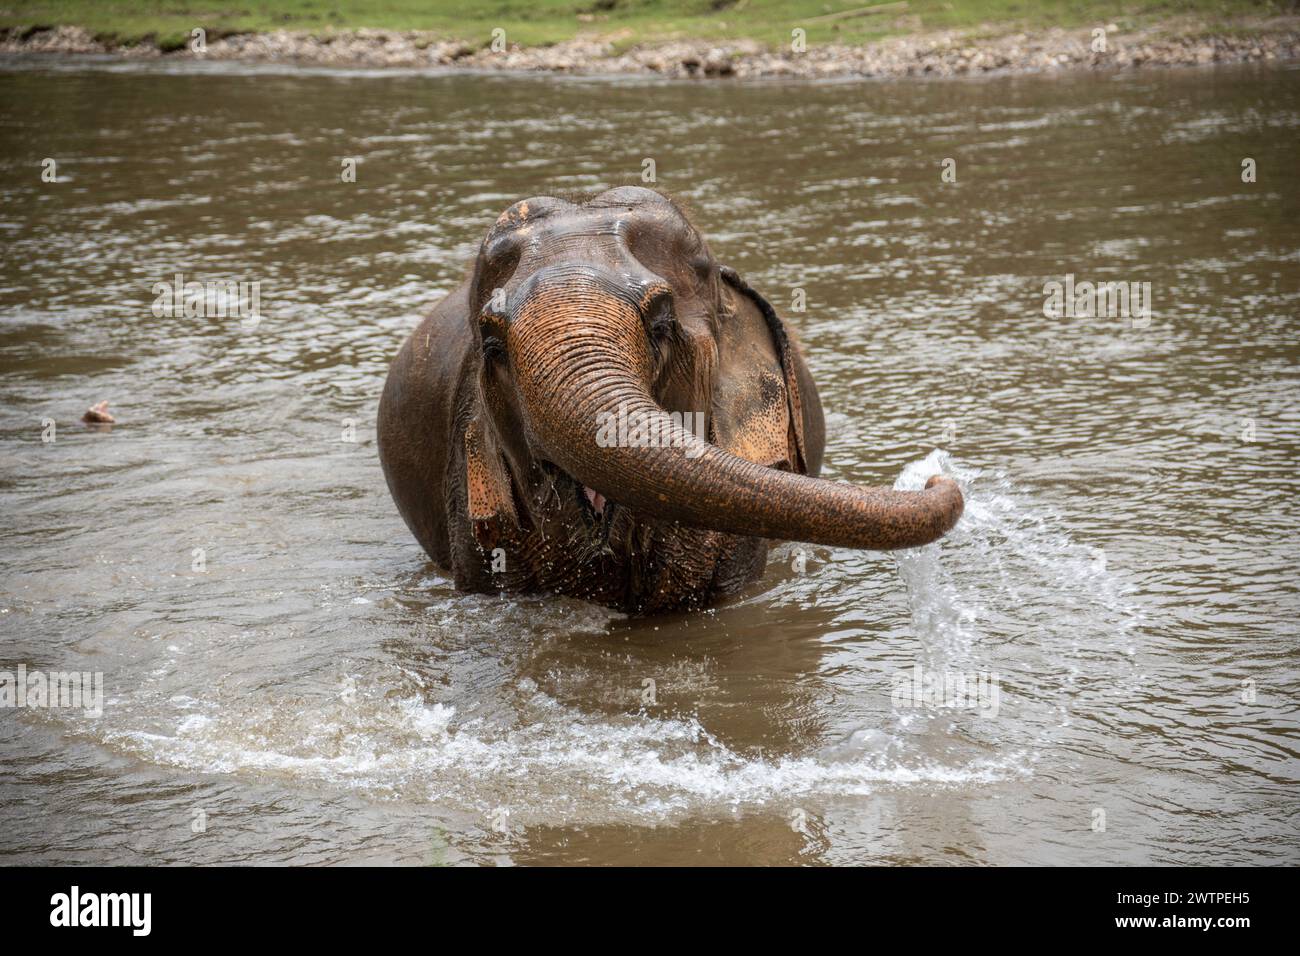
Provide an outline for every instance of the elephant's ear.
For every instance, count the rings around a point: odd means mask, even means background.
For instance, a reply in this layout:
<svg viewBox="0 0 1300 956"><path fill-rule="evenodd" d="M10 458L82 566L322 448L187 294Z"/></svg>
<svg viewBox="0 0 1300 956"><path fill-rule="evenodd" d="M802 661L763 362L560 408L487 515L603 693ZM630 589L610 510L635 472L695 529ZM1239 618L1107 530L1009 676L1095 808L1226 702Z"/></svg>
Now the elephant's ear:
<svg viewBox="0 0 1300 956"><path fill-rule="evenodd" d="M745 282L733 268L722 267L723 307L720 322L718 376L713 399L712 442L743 458L765 465L804 474L808 473L803 430L804 422L792 343L780 319L769 302Z"/></svg>
<svg viewBox="0 0 1300 956"><path fill-rule="evenodd" d="M499 452L480 419L476 417L468 424L464 436L464 446L466 469L467 515L475 538L483 548L495 547L502 522L514 526L517 521L509 478Z"/></svg>

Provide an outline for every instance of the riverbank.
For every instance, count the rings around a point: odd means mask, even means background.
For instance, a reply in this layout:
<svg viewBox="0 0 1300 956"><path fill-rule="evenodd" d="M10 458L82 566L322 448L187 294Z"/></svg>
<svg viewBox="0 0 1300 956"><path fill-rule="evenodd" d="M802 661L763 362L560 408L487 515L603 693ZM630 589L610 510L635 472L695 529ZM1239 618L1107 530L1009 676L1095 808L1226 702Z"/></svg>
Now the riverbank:
<svg viewBox="0 0 1300 956"><path fill-rule="evenodd" d="M1214 34L1194 21L1169 21L1127 31L1114 23L1083 29L1055 28L1001 32L988 29L935 31L885 38L863 44L807 43L803 50L774 48L753 39L653 41L626 47L627 36L591 34L543 46L526 46L508 42L478 46L421 31L355 30L322 35L284 30L219 36L169 50L150 38L120 43L75 26L47 28L13 27L0 29L0 54L100 54L132 59L145 58L231 60L359 67L447 68L594 74L655 74L671 77L844 77L950 76L999 72L1025 72L1300 60L1300 16L1240 21Z"/></svg>

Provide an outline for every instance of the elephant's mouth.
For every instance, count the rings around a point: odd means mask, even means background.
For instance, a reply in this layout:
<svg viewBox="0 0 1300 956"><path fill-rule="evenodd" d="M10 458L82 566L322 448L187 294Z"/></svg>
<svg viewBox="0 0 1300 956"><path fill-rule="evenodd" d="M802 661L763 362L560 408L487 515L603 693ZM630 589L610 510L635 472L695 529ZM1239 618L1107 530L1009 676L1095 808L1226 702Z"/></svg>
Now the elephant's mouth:
<svg viewBox="0 0 1300 956"><path fill-rule="evenodd" d="M584 485L582 488L584 499L592 515L598 519L603 518L608 503L612 509L612 503L607 502L604 496L590 487Z"/></svg>
<svg viewBox="0 0 1300 956"><path fill-rule="evenodd" d="M593 536L602 543L608 542L610 531L615 519L625 510L602 493L578 480L550 461L541 458L540 464L549 481L562 510L567 510L566 503L570 503L582 517L584 525Z"/></svg>
<svg viewBox="0 0 1300 956"><path fill-rule="evenodd" d="M608 534L617 510L618 506L596 490L577 481L570 476L564 475L573 486L574 496L588 526L602 538L608 538Z"/></svg>

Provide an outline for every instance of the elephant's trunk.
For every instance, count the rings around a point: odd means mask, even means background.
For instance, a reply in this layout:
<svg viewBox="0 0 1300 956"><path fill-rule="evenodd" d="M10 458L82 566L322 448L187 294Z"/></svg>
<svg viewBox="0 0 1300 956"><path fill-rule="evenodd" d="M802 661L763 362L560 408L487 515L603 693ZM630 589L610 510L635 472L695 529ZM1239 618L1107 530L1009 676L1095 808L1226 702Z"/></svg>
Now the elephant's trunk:
<svg viewBox="0 0 1300 956"><path fill-rule="evenodd" d="M654 358L641 316L646 300L613 276L576 266L551 268L525 291L509 325L508 350L529 430L551 460L570 475L614 501L665 520L742 535L869 549L894 549L919 546L935 541L953 526L963 511L962 494L954 481L932 477L924 491L897 491L885 488L867 489L772 469L738 457L699 438L670 418L649 393ZM633 422L638 414L662 424L657 447L600 447L601 412L617 414L621 406Z"/></svg>

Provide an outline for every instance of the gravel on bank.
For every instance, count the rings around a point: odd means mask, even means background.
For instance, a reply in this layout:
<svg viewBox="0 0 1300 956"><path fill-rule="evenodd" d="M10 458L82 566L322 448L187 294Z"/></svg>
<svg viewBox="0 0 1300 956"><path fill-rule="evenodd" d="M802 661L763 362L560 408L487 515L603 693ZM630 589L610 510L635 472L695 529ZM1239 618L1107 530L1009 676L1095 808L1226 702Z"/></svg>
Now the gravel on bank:
<svg viewBox="0 0 1300 956"><path fill-rule="evenodd" d="M805 51L771 50L752 40L720 42L666 41L620 50L618 35L582 37L547 47L508 46L500 52L419 32L367 30L319 35L281 31L209 38L200 52L188 47L166 53L151 43L122 45L101 41L80 27L0 29L0 54L107 54L124 58L209 59L356 67L453 68L589 74L653 74L678 78L735 77L875 77L936 76L1252 62L1300 60L1300 16L1251 21L1247 27L1212 34L1188 24L1166 24L1123 33L1115 24L1079 30L1054 29L1012 33L932 32L892 38L861 46L810 44Z"/></svg>

